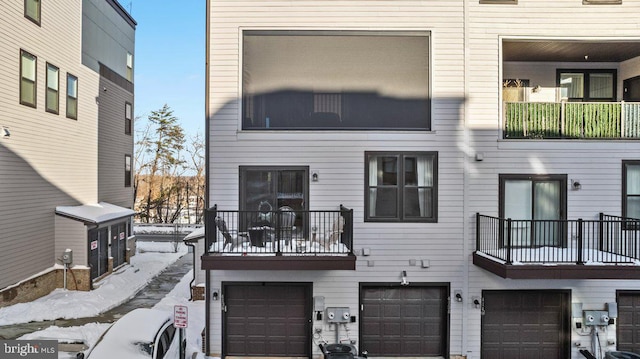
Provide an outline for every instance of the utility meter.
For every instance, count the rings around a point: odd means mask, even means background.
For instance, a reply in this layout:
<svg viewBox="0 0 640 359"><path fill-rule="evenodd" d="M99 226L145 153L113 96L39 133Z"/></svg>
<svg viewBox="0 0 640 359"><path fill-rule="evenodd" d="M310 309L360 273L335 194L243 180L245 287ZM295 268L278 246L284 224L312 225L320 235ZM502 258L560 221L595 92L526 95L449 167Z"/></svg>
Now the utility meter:
<svg viewBox="0 0 640 359"><path fill-rule="evenodd" d="M62 263L65 264L72 264L73 260L73 253L71 249L67 249L63 252L62 257Z"/></svg>

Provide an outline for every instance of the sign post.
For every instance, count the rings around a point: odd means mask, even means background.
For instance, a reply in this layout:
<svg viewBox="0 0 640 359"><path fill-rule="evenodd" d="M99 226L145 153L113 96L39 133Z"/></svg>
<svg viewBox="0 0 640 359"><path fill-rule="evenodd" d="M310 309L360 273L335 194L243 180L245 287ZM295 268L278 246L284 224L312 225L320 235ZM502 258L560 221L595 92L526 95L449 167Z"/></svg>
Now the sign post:
<svg viewBox="0 0 640 359"><path fill-rule="evenodd" d="M183 343L183 335L184 329L188 327L188 307L183 305L174 305L174 327L178 329L179 333L180 359L185 359L185 347Z"/></svg>

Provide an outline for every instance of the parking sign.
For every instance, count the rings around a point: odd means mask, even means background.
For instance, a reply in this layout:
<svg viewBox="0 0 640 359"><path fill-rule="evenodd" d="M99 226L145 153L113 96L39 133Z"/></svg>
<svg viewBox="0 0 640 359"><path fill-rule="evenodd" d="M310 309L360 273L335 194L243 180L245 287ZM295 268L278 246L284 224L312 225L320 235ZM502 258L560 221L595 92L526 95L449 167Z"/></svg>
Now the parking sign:
<svg viewBox="0 0 640 359"><path fill-rule="evenodd" d="M188 324L188 307L183 305L175 305L174 308L174 326L177 328L187 328Z"/></svg>

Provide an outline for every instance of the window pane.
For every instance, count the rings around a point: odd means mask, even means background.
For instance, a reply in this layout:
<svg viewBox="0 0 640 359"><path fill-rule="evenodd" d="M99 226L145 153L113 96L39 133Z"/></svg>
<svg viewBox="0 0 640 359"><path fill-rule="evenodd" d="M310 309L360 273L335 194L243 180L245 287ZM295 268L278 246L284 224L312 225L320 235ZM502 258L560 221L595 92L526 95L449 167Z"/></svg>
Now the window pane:
<svg viewBox="0 0 640 359"><path fill-rule="evenodd" d="M567 98L584 98L584 73L562 73L560 76L560 87L565 89Z"/></svg>
<svg viewBox="0 0 640 359"><path fill-rule="evenodd" d="M23 78L31 81L35 83L36 77L36 58L28 53L22 53L22 65L21 69Z"/></svg>
<svg viewBox="0 0 640 359"><path fill-rule="evenodd" d="M370 188L370 217L379 217L398 218L398 210L397 205L398 201L396 188Z"/></svg>
<svg viewBox="0 0 640 359"><path fill-rule="evenodd" d="M46 92L46 110L58 113L58 107L59 99L58 92L50 89L48 88Z"/></svg>
<svg viewBox="0 0 640 359"><path fill-rule="evenodd" d="M67 98L67 117L69 117L75 119L77 118L77 100L73 98Z"/></svg>
<svg viewBox="0 0 640 359"><path fill-rule="evenodd" d="M40 0L26 0L25 3L25 16L33 20L38 23L40 22Z"/></svg>
<svg viewBox="0 0 640 359"><path fill-rule="evenodd" d="M76 98L77 96L77 80L76 78L72 76L68 76L67 81L67 95L71 97Z"/></svg>
<svg viewBox="0 0 640 359"><path fill-rule="evenodd" d="M21 82L21 102L28 104L36 105L35 104L35 83L23 79Z"/></svg>
<svg viewBox="0 0 640 359"><path fill-rule="evenodd" d="M516 220L528 220L532 219L532 182L528 180L509 180L505 182L504 195L504 217Z"/></svg>
<svg viewBox="0 0 640 359"><path fill-rule="evenodd" d="M626 164L626 189L627 195L640 195L640 164L636 165Z"/></svg>
<svg viewBox="0 0 640 359"><path fill-rule="evenodd" d="M627 210L626 217L631 218L640 219L640 197L628 197L627 200Z"/></svg>
<svg viewBox="0 0 640 359"><path fill-rule="evenodd" d="M594 98L609 99L613 97L613 73L593 73L589 75L589 97Z"/></svg>
<svg viewBox="0 0 640 359"><path fill-rule="evenodd" d="M429 76L429 36L427 32L407 34L364 32L274 31L268 32L246 31L244 35L243 60L243 128L297 129L302 128L337 128L348 129L367 128L430 129Z"/></svg>
<svg viewBox="0 0 640 359"><path fill-rule="evenodd" d="M398 157L378 157L377 176L377 185L391 185L395 186L398 185Z"/></svg>
<svg viewBox="0 0 640 359"><path fill-rule="evenodd" d="M130 103L126 103L125 106L125 119L126 119L130 120L132 117L132 105Z"/></svg>
<svg viewBox="0 0 640 359"><path fill-rule="evenodd" d="M405 185L418 186L433 186L433 156L405 156L404 166L405 176L404 181Z"/></svg>
<svg viewBox="0 0 640 359"><path fill-rule="evenodd" d="M47 64L46 97L46 110L48 111L58 113L59 99L58 93L59 87L59 78L58 74L59 70L54 65Z"/></svg>
<svg viewBox="0 0 640 359"><path fill-rule="evenodd" d="M433 216L432 204L433 200L432 196L433 190L429 188L405 187L404 194L404 216L408 218L429 218Z"/></svg>

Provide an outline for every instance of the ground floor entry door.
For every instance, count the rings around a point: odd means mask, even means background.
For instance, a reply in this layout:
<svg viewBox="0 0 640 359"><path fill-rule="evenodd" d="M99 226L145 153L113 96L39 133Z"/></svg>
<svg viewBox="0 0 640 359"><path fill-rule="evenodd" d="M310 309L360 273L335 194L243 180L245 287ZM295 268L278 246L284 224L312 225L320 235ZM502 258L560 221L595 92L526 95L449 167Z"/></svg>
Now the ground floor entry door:
<svg viewBox="0 0 640 359"><path fill-rule="evenodd" d="M640 353L640 291L619 291L617 295L618 316L617 319L617 350Z"/></svg>
<svg viewBox="0 0 640 359"><path fill-rule="evenodd" d="M542 290L514 290L512 291L483 291L483 297L481 327L481 359L569 359L570 351L570 291Z"/></svg>
<svg viewBox="0 0 640 359"><path fill-rule="evenodd" d="M447 341L448 325L448 285L415 285L412 282L411 286L389 285L362 285L360 295L361 308L360 319L360 351L367 351L370 357L400 357L405 356L420 357L448 357L448 345Z"/></svg>
<svg viewBox="0 0 640 359"><path fill-rule="evenodd" d="M223 285L224 306L223 321L223 356L258 356L311 358L311 342L312 284L308 283L236 283Z"/></svg>

